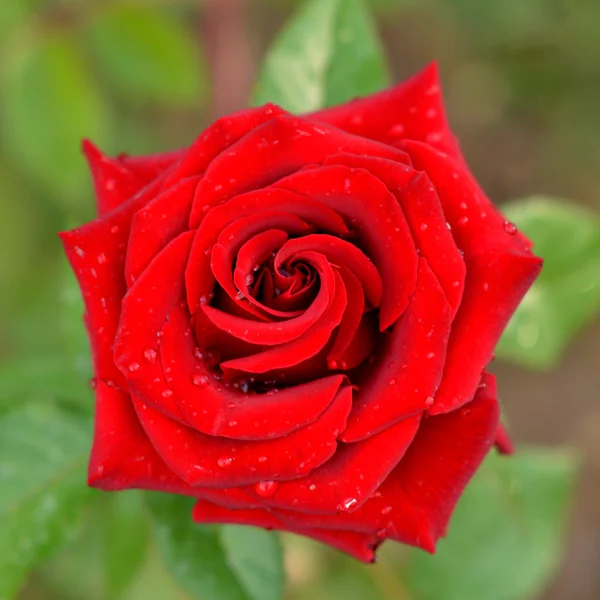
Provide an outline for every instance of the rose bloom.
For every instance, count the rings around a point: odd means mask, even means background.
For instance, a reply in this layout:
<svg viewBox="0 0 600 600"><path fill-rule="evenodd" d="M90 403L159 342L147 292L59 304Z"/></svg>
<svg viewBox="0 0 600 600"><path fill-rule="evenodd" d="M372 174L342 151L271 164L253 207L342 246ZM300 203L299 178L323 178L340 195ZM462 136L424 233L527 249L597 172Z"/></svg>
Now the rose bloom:
<svg viewBox="0 0 600 600"><path fill-rule="evenodd" d="M496 440L504 451L511 445L500 426L495 378L485 371L504 326L542 267L529 242L489 201L468 170L445 118L436 68L435 64L391 89L309 115L295 116L271 104L222 117L202 132L189 148L162 155L108 158L89 142L83 144L95 184L98 218L61 236L84 297L95 371L96 415L88 484L106 491L139 488L196 497L193 519L201 523L237 523L294 532L332 545L364 561L373 561L375 548L387 538L433 551L464 488Z"/></svg>

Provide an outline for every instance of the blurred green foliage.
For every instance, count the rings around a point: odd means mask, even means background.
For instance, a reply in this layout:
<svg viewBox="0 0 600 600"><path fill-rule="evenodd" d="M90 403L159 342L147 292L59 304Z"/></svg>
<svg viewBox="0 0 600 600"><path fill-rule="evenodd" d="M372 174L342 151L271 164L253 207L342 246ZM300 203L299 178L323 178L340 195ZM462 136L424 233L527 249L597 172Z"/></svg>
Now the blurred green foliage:
<svg viewBox="0 0 600 600"><path fill-rule="evenodd" d="M65 265L55 233L93 216L91 188L79 148L81 138L90 137L109 153L158 151L188 144L211 118L207 58L200 42L204 3L194 0L6 0L0 3L0 238L3 242L0 264L0 507L20 524L0 532L0 563L0 599L18 588L30 568L81 533L73 546L36 570L22 594L23 600L182 599L191 597L276 600L282 584L275 539L234 529L194 528L189 523L189 507L163 506L181 499L147 499L141 494L104 495L88 491L83 485L91 432L91 391L85 388L91 372L81 319L81 301L72 277L65 279ZM596 151L600 123L600 4L595 0L506 0L502 2L463 0L369 0L375 26L357 1L325 0L312 11L324 11L318 24L300 23L283 33L273 48L284 53L265 63L255 101L277 100L294 110L310 109L383 86L387 62L398 79L434 58L440 59L451 120L464 143L465 153L489 194L500 202L539 191L570 198L590 207L600 206L600 154ZM484 471L460 505L454 537L442 546L436 561L398 547L384 549L380 566L367 567L301 539L285 537L289 599L440 600L440 587L448 572L478 561L481 576L493 570L506 600L537 588L557 563L560 516L571 485L572 461L525 454L519 459ZM535 200L506 208L511 218L536 241L548 267L509 329L498 353L529 366L554 366L574 333L594 316L598 303L598 222L568 205ZM297 4L296 0L247 0L251 47L258 52ZM496 527L507 510L520 518L499 537L471 538L466 526ZM484 598L483 581L465 577L452 598ZM272 588L260 590L254 558L271 573ZM491 496L498 496L474 523L471 505ZM281 68L297 73L296 87L281 89ZM383 59L374 27L381 29L390 60ZM401 564L413 568L403 588L399 574ZM318 44L309 45L308 34L320 35ZM539 331L535 344L523 333ZM502 570L490 567L500 553Z"/></svg>

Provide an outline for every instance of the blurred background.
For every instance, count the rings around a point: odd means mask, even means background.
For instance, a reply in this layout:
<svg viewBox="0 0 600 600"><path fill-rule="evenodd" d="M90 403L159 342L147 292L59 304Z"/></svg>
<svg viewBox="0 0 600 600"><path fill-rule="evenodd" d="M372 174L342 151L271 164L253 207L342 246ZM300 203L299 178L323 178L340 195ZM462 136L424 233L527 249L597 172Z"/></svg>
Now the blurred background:
<svg viewBox="0 0 600 600"><path fill-rule="evenodd" d="M56 232L82 222L94 214L91 185L79 150L81 137L91 137L107 154L156 152L187 145L214 117L246 106L265 50L296 4L293 0L119 0L1 0L0 17L0 360L7 363L21 356L49 356L57 352L57 315L64 264ZM600 2L596 0L370 0L395 81L401 80L434 59L439 61L450 121L462 144L464 154L486 192L498 203L539 193L566 199L594 211L600 211ZM493 368L500 377L500 392L516 441L551 445L568 444L582 451L583 467L573 507L567 547L561 569L542 600L598 600L600 588L600 321L588 318L560 360L542 370L527 369L497 360ZM289 600L314 600L375 598L401 600L410 598L389 566L401 549L391 550L392 560L368 569L304 541L285 538ZM90 522L76 545L36 571L20 597L24 600L102 600L97 554L98 523ZM150 542L147 560L124 599L185 598L159 564Z"/></svg>

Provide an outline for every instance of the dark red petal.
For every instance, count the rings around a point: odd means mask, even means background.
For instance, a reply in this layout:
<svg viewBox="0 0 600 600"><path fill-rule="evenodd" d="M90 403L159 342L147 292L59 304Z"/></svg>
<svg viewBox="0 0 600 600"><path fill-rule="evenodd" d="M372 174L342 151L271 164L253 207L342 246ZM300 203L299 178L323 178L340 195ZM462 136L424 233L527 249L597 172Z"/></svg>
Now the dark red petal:
<svg viewBox="0 0 600 600"><path fill-rule="evenodd" d="M449 127L445 114L438 73L437 64L432 62L424 70L399 84L384 91L316 112L309 115L311 119L327 123L354 134L391 144L405 138L426 142L438 149L462 160L457 142Z"/></svg>
<svg viewBox="0 0 600 600"><path fill-rule="evenodd" d="M92 221L79 228L59 234L64 246L65 252L78 280L82 293L86 310L86 321L94 363L96 378L128 390L126 382L113 360L112 347L119 320L122 299L126 292L124 273L125 254L132 218L153 196L156 185L152 184L108 214Z"/></svg>
<svg viewBox="0 0 600 600"><path fill-rule="evenodd" d="M306 251L299 255L314 266L318 271L321 279L319 292L312 303L306 311L300 315L281 322L259 322L229 314L208 305L202 305L201 307L206 315L215 326L231 334L240 339L254 344L269 345L276 345L293 340L301 335L322 316L332 301L335 287L335 276L332 268L324 256L314 252Z"/></svg>
<svg viewBox="0 0 600 600"><path fill-rule="evenodd" d="M366 438L410 415L426 410L433 402L432 398L442 377L446 352L446 346L450 332L451 312L443 292L425 260L421 258L419 262L419 272L417 287L407 310L386 337L376 364L366 377L355 400L346 430L340 438L347 443Z"/></svg>
<svg viewBox="0 0 600 600"><path fill-rule="evenodd" d="M381 158L343 154L329 157L325 164L343 164L351 167L364 168L380 179L395 196L400 205L410 227L415 244L420 253L427 261L445 293L454 315L457 311L462 298L466 270L464 262L450 231L440 201L434 188L426 174L396 162Z"/></svg>
<svg viewBox="0 0 600 600"><path fill-rule="evenodd" d="M145 402L161 410L171 417L185 422L164 376L160 361L156 360L159 349L161 330L171 311L184 297L184 269L195 232L186 232L171 241L152 261L132 286L123 300L119 326L114 345L114 362L125 376L132 391L143 398ZM187 323L188 335L192 334ZM149 360L148 355L155 358Z"/></svg>
<svg viewBox="0 0 600 600"><path fill-rule="evenodd" d="M211 268L211 251L222 231L239 218L254 215L259 215L273 211L280 211L293 214L306 222L332 234L343 235L349 232L343 220L336 212L324 204L284 190L263 189L236 197L223 205L211 209L202 222L197 232L186 271L186 284L188 304L191 312L195 315L201 298L212 292L215 280Z"/></svg>
<svg viewBox="0 0 600 600"><path fill-rule="evenodd" d="M334 529L346 529L357 532L380 531L388 537L433 552L438 538L445 533L449 519L461 494L493 444L498 423L499 409L495 396L495 378L486 374L474 400L462 409L441 416L425 419L407 453L383 484L364 505L354 512L337 515L312 515L273 509L273 513L290 525L315 526Z"/></svg>
<svg viewBox="0 0 600 600"><path fill-rule="evenodd" d="M195 496L196 491L173 473L159 456L142 428L134 410L130 395L110 387L99 380L96 390L95 421L94 440L90 457L88 482L90 486L103 490L146 489Z"/></svg>
<svg viewBox="0 0 600 600"><path fill-rule="evenodd" d="M335 456L304 478L280 483L273 495L264 500L269 506L303 512L336 514L341 511L353 512L361 507L381 485L403 457L415 437L421 418L421 414L403 420L380 433L360 442L351 444L340 444ZM260 491L254 491L253 496L260 498Z"/></svg>
<svg viewBox="0 0 600 600"><path fill-rule="evenodd" d="M94 184L98 215L103 215L123 203L130 198L146 185L147 181L139 176L116 159L109 158L105 155L89 140L83 140L82 149L88 163Z"/></svg>
<svg viewBox="0 0 600 600"><path fill-rule="evenodd" d="M361 282L365 296L374 307L379 307L381 300L383 285L381 277L375 266L367 256L357 247L349 242L330 235L320 234L312 234L287 241L281 248L275 258L275 266L276 272L288 260L303 251L310 250L323 254L333 264L339 267L344 267L352 272Z"/></svg>
<svg viewBox="0 0 600 600"><path fill-rule="evenodd" d="M523 297L541 270L542 261L530 252L531 243L523 236L506 227L504 218L483 193L468 171L455 163L448 157L422 144L407 142L407 146L417 168L425 170L437 190L444 211L452 226L453 235L458 246L464 253L467 274L463 299L453 324L444 376L430 413L437 414L453 410L468 401L473 396L482 370L488 362L504 328Z"/></svg>
<svg viewBox="0 0 600 600"><path fill-rule="evenodd" d="M380 311L380 329L384 330L395 322L405 309L416 282L417 268L417 258L416 249L404 216L396 200L382 182L365 170L336 165L300 171L275 183L278 188L287 189L320 201L334 209L348 221L353 223L358 238L365 250L378 268L381 277L385 282Z"/></svg>
<svg viewBox="0 0 600 600"><path fill-rule="evenodd" d="M497 432L495 442L496 447L501 454L510 455L514 453L514 445L506 428L502 423L500 423Z"/></svg>
<svg viewBox="0 0 600 600"><path fill-rule="evenodd" d="M126 281L129 286L134 282L157 254L174 238L186 230L192 200L197 181L193 179L185 179L157 196L142 209L136 213L133 219L128 244L128 249L125 270Z"/></svg>
<svg viewBox="0 0 600 600"><path fill-rule="evenodd" d="M190 219L190 228L197 227L206 213L205 207L213 207L239 194L264 187L310 163L319 163L331 154L342 151L380 156L400 160L406 160L405 154L399 150L377 142L348 134L332 127L290 115L281 115L254 129L212 161L198 187Z"/></svg>
<svg viewBox="0 0 600 600"><path fill-rule="evenodd" d="M351 406L352 392L350 386L342 389L316 421L285 436L266 440L250 441L237 440L207 435L173 421L134 396L134 404L141 422L148 436L164 460L177 475L193 486L226 487L251 484L266 480L282 480L303 477L333 456L336 449L336 437L343 428ZM242 423L236 423L231 427L240 427Z"/></svg>
<svg viewBox="0 0 600 600"><path fill-rule="evenodd" d="M300 336L286 343L279 344L272 348L244 357L220 363L222 370L229 378L233 374L252 374L265 373L272 370L292 367L314 356L323 349L329 340L334 329L339 325L347 305L347 296L343 280L336 269L334 273L336 281L331 304L321 317Z"/></svg>
<svg viewBox="0 0 600 600"><path fill-rule="evenodd" d="M347 296L347 306L335 336L335 340L328 354L327 358L329 364L339 364L343 368L349 368L340 364L345 352L350 345L355 336L356 332L360 325L363 314L365 304L363 290L359 280L354 276L350 270L343 268L338 271L343 280Z"/></svg>
<svg viewBox="0 0 600 600"><path fill-rule="evenodd" d="M291 527L280 520L269 511L260 509L236 510L231 510L204 500L199 500L196 504L193 511L193 519L199 523L232 523L285 531L311 538L338 549L363 562L368 563L374 562L376 548L384 540L375 534L360 534L347 531L338 531L315 528Z"/></svg>
<svg viewBox="0 0 600 600"><path fill-rule="evenodd" d="M251 283L258 284L254 281L256 264L249 265L246 271L239 267L235 269L235 279L232 273L236 256L241 247L254 236L267 230L278 229L294 235L303 235L312 231L312 227L295 215L284 212L273 211L239 218L224 229L220 235L218 242L213 248L211 254L211 268L217 281L233 301L239 304L252 313L262 311L268 315L283 317L297 316L302 313L298 311L292 314L288 312L275 310L253 298L250 289ZM238 298L240 290L244 298ZM262 273L268 273L263 269Z"/></svg>
<svg viewBox="0 0 600 600"><path fill-rule="evenodd" d="M159 154L130 156L125 154L120 155L114 159L116 161L138 176L140 178L148 182L163 174L168 170L187 153L187 149L181 149Z"/></svg>
<svg viewBox="0 0 600 600"><path fill-rule="evenodd" d="M283 109L271 104L267 104L261 107L246 109L220 118L203 131L166 177L164 186L169 187L184 178L198 175L204 172L213 159L221 154L245 135L260 125L284 113ZM232 173L227 173L227 180L232 179Z"/></svg>
<svg viewBox="0 0 600 600"><path fill-rule="evenodd" d="M257 440L283 436L313 422L332 401L345 378L341 374L314 380L308 383L262 394L243 393L232 386L215 380L212 372L203 361L196 358L196 350L193 338L185 335L188 325L188 317L183 309L176 307L171 313L163 328L160 349L161 362L169 377L169 385L188 423L198 430L209 435L217 435L237 439Z"/></svg>

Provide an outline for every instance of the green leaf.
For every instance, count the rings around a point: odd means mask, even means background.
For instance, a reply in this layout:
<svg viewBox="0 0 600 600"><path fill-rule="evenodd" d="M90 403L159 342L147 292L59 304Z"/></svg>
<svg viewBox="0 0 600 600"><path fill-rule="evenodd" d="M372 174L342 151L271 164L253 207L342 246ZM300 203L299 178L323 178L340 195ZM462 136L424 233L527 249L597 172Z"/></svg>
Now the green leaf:
<svg viewBox="0 0 600 600"><path fill-rule="evenodd" d="M148 101L179 107L183 106L200 107L207 88L207 68L201 56L197 38L182 20L167 10L149 6L121 6L117 4L100 14L99 18L93 22L89 30L89 45L105 74L127 99L137 103Z"/></svg>
<svg viewBox="0 0 600 600"><path fill-rule="evenodd" d="M534 243L534 251L545 260L544 267L540 276L526 296L510 322L497 348L497 355L534 368L549 368L556 364L568 343L578 330L594 316L600 308L600 220L597 216L566 202L544 197L534 197L504 205L503 211L507 218L515 223Z"/></svg>
<svg viewBox="0 0 600 600"><path fill-rule="evenodd" d="M103 516L103 536L102 543L105 578L106 597L110 599L119 598L135 579L146 558L149 529L149 521L141 492L135 491L129 491L111 495L107 502Z"/></svg>
<svg viewBox="0 0 600 600"><path fill-rule="evenodd" d="M361 0L308 0L279 35L267 55L253 98L253 105L273 102L292 112L299 113L311 111L348 100L353 97L372 93L386 86L388 79L387 70L380 43L372 20Z"/></svg>
<svg viewBox="0 0 600 600"><path fill-rule="evenodd" d="M87 184L88 174L79 148L82 137L91 137L101 145L106 145L111 125L106 106L77 45L71 37L62 33L44 36L40 34L25 50L25 55L15 52L2 83L2 123L7 151L29 177L48 188L52 200L62 207L82 211L81 193Z"/></svg>
<svg viewBox="0 0 600 600"><path fill-rule="evenodd" d="M226 555L228 564L247 592L249 597L258 600L277 600L282 597L284 581L284 574L281 545L277 536L270 532L257 528L244 526L228 525L220 528L220 539Z"/></svg>
<svg viewBox="0 0 600 600"><path fill-rule="evenodd" d="M452 521L447 539L441 541L434 557L420 552L412 552L405 581L418 600L520 600L530 597L544 585L557 566L560 556L566 509L572 488L577 462L569 452L538 449L520 450L518 455L508 458L494 454L490 456L460 501Z"/></svg>
<svg viewBox="0 0 600 600"><path fill-rule="evenodd" d="M165 563L179 584L196 597L205 600L275 600L280 597L282 585L281 559L275 542L267 542L261 533L255 537L256 545L266 554L257 557L262 563L249 559L247 546L232 551L231 545L236 537L243 544L249 544L251 533L241 535L236 531L221 534L218 527L197 525L193 523L191 515L194 499L170 495L148 494L148 501L155 518L157 545Z"/></svg>
<svg viewBox="0 0 600 600"><path fill-rule="evenodd" d="M92 498L92 491L85 486L86 470L91 434L91 422L47 403L29 405L0 415L0 598L7 599L16 594L27 574L34 566L51 555L75 536L81 523L84 509Z"/></svg>

